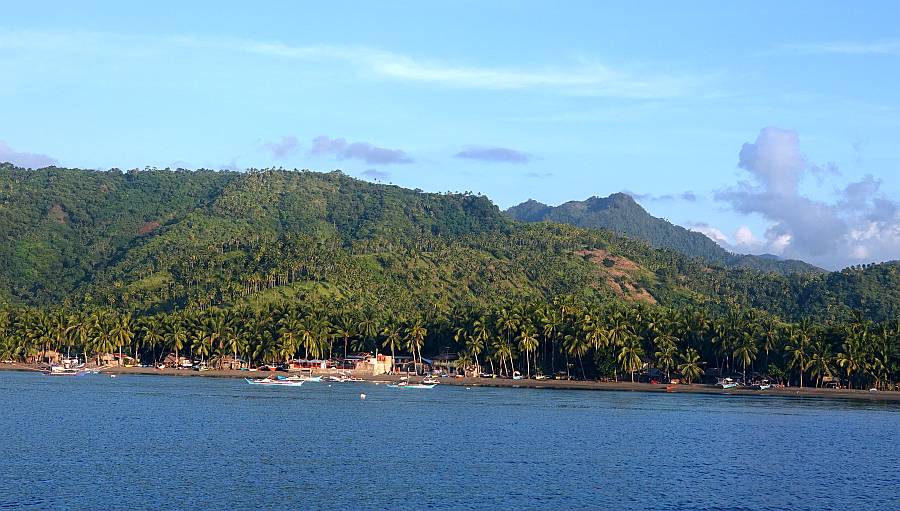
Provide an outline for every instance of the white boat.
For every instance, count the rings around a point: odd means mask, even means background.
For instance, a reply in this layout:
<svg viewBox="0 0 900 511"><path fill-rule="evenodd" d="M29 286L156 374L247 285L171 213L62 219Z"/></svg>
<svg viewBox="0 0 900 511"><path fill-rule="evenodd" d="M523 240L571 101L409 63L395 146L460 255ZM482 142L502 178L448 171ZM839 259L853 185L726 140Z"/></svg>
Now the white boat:
<svg viewBox="0 0 900 511"><path fill-rule="evenodd" d="M758 390L766 390L770 388L771 386L769 380L763 380L758 384L753 386L753 389Z"/></svg>
<svg viewBox="0 0 900 511"><path fill-rule="evenodd" d="M439 382L440 381L436 378L432 377L428 377L424 379L423 380L422 384L438 384Z"/></svg>
<svg viewBox="0 0 900 511"><path fill-rule="evenodd" d="M739 385L731 378L725 378L719 380L716 385L720 388L724 389L728 389L737 387Z"/></svg>
<svg viewBox="0 0 900 511"><path fill-rule="evenodd" d="M260 378L256 379L244 378L247 383L253 385L262 385L285 386L301 386L305 381L290 380L286 379L275 379L267 377L268 378Z"/></svg>
<svg viewBox="0 0 900 511"><path fill-rule="evenodd" d="M434 383L430 384L422 383L410 383L406 381L402 381L396 384L391 384L387 387L396 388L423 389L432 389L437 385Z"/></svg>
<svg viewBox="0 0 900 511"><path fill-rule="evenodd" d="M294 376L290 376L284 379L290 381L313 382L322 382L322 376L298 376Z"/></svg>
<svg viewBox="0 0 900 511"><path fill-rule="evenodd" d="M59 366L51 366L50 371L45 373L45 374L53 376L78 376L81 372L78 368Z"/></svg>

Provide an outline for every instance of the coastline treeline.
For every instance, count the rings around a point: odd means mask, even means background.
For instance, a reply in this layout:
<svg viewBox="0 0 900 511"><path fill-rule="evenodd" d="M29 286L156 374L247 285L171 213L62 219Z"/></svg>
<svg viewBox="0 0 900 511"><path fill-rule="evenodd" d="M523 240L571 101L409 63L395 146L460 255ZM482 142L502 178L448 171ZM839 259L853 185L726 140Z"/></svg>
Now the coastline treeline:
<svg viewBox="0 0 900 511"><path fill-rule="evenodd" d="M399 316L362 305L337 301L303 300L292 304L280 303L258 307L194 309L140 316L104 308L85 312L14 307L0 308L0 360L38 361L46 351L53 350L90 360L102 353L124 353L146 364L159 364L170 352L220 365L228 357L256 365L277 363L297 358L333 358L360 351L423 356L444 353L459 354L458 366L510 377L515 370L527 376L557 374L579 379L609 378L633 381L637 373L652 367L666 375L696 382L714 367L719 375L740 375L747 381L754 374L797 386L821 386L825 378L838 378L849 388L893 389L900 371L900 321L873 323L860 315L854 320L816 324L809 321L786 322L760 311L732 309L721 315L693 307L675 309L617 301L585 301L563 296L550 302L506 303L490 307L462 307L445 314L426 311L416 315Z"/></svg>
<svg viewBox="0 0 900 511"><path fill-rule="evenodd" d="M358 180L337 171L328 173L274 169L233 172L144 169L99 171L55 168L29 170L0 163L0 311L0 359L33 359L52 347L88 355L124 351L152 364L170 351L184 351L198 359L220 359L228 353L258 365L295 356L343 355L344 349L432 355L449 350L493 373L561 373L580 378L630 378L645 364L696 380L705 372L764 374L796 384L820 384L825 375L840 376L855 387L886 386L897 380L897 324L900 313L900 263L855 266L836 272L773 273L718 265L626 237L618 232L551 223L522 223L506 218L488 198L468 192L436 194Z"/></svg>

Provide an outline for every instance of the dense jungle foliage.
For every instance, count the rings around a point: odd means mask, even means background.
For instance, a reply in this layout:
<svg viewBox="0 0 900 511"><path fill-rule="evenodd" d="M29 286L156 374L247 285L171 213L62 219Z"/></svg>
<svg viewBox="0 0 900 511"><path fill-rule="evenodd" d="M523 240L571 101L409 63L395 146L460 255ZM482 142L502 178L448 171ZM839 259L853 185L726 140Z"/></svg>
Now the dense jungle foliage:
<svg viewBox="0 0 900 511"><path fill-rule="evenodd" d="M422 354L450 347L470 356L480 355L508 372L515 368L557 370L556 357L577 359L584 377L633 372L638 359L662 365L660 337L671 338L673 363L695 356L698 367L769 371L770 367L794 378L819 374L807 366L817 342L826 343L829 374L838 372L838 355L855 356L849 375L856 384L893 381L896 370L896 323L900 302L900 267L895 263L849 268L839 272L767 272L718 264L647 244L612 231L549 223L522 223L507 218L486 197L469 194L435 194L361 181L337 172L254 170L248 172L163 170L99 171L52 168L28 170L0 164L0 305L0 336L7 358L33 357L41 347L76 344L87 353L135 344L134 352L153 359L176 342L210 352L233 352L260 361L298 351L301 345L329 354L337 337L365 348L387 347ZM547 327L547 315L564 317L556 327Z"/></svg>

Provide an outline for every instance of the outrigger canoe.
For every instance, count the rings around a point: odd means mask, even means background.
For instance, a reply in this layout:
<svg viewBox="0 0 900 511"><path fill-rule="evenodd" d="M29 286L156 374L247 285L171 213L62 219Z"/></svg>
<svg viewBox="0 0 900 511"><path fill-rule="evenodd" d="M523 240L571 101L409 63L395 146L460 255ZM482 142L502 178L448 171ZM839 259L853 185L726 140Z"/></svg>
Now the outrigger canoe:
<svg viewBox="0 0 900 511"><path fill-rule="evenodd" d="M253 385L262 385L285 386L300 386L305 382L301 380L291 380L283 379L285 380L266 378L254 379L244 378L247 383Z"/></svg>

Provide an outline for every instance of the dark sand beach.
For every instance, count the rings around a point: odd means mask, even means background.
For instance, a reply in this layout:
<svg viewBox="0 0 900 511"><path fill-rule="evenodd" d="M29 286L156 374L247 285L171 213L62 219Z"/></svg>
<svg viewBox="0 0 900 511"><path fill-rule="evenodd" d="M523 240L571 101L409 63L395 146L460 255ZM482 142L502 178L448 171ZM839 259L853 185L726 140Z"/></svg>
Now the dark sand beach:
<svg viewBox="0 0 900 511"><path fill-rule="evenodd" d="M747 388L722 389L708 384L681 384L677 385L634 383L628 381L610 382L562 380L538 380L530 379L514 380L506 378L447 378L439 378L440 384L470 387L492 387L573 390L650 392L656 393L761 396L772 396L806 398L846 399L900 403L900 391L873 391L850 389L829 389L809 387L775 387L765 390L754 390ZM184 377L231 378L258 378L278 374L285 375L289 373L278 372L214 369L203 371L169 368L164 369L135 367L113 367L99 369L102 374L131 375L160 375ZM400 381L405 376L399 375L382 374L377 376L363 375L355 375L370 383L376 384ZM41 371L39 367L23 364L10 364L0 363L0 370ZM337 374L333 372L314 373L315 374ZM421 377L412 376L411 379L416 380Z"/></svg>

